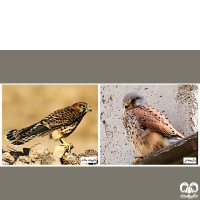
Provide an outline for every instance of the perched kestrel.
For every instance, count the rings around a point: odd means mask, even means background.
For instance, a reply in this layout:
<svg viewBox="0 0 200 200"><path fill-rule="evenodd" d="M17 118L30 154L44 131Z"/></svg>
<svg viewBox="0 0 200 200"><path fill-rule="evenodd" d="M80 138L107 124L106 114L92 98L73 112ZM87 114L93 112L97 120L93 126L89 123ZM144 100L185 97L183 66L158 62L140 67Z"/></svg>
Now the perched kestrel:
<svg viewBox="0 0 200 200"><path fill-rule="evenodd" d="M51 139L55 140L59 140L65 145L69 147L69 150L74 145L65 143L65 141L61 138L65 138L69 136L76 128L86 113L92 111L91 107L86 103L82 102L79 102L72 105L59 110L55 111L43 119L36 123L26 128L9 130L7 135L6 136L7 140L13 141L12 144L15 145L21 145L27 142L28 142L37 136L44 136L48 134L49 134Z"/></svg>
<svg viewBox="0 0 200 200"><path fill-rule="evenodd" d="M170 144L170 139L184 138L184 136L175 129L166 118L166 117L156 110L150 106L148 104L146 100L142 95L133 92L125 95L123 99L124 110L123 117L123 123L125 130L127 140L132 143L135 150L139 157L133 162L136 162L139 158L144 157L148 155L153 152L165 147Z"/></svg>

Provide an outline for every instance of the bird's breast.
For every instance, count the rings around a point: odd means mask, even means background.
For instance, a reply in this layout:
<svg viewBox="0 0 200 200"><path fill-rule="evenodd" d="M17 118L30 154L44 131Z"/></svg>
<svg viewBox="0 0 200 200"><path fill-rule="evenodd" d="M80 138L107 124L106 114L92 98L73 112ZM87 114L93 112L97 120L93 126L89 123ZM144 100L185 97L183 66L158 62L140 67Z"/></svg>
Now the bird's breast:
<svg viewBox="0 0 200 200"><path fill-rule="evenodd" d="M57 130L54 130L50 132L50 138L51 138L56 141L61 139L63 137L63 133L61 131Z"/></svg>

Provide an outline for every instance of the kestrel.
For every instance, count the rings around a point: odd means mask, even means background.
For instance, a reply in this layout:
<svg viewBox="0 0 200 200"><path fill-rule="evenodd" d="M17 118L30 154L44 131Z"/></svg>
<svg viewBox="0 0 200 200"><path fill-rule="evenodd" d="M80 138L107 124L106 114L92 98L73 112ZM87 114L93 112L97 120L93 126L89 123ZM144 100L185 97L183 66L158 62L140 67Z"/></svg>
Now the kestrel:
<svg viewBox="0 0 200 200"><path fill-rule="evenodd" d="M155 109L148 105L147 100L141 95L133 92L125 95L123 99L124 110L123 117L123 123L125 130L127 140L133 144L134 149L138 155L137 159L134 162L138 161L141 157L144 157L148 155L153 152L165 147L170 144L170 139L184 138L184 136L175 129L166 118L166 117L159 112Z"/></svg>
<svg viewBox="0 0 200 200"><path fill-rule="evenodd" d="M59 110L55 111L43 119L36 123L26 128L9 130L7 135L6 136L7 140L13 141L12 144L15 145L21 145L27 142L28 142L37 136L45 136L49 134L51 139L55 140L59 140L70 149L73 145L72 144L68 144L62 139L67 137L76 129L78 125L81 121L86 113L92 111L91 107L86 103L82 102L79 102L72 105Z"/></svg>

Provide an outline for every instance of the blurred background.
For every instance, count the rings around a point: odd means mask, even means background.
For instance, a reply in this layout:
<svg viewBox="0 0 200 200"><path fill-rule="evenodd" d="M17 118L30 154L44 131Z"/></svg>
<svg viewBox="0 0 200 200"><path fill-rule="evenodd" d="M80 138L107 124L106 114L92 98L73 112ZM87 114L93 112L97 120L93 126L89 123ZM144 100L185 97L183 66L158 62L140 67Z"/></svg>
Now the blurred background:
<svg viewBox="0 0 200 200"><path fill-rule="evenodd" d="M23 145L19 146L12 145L9 141L5 140L5 135L8 130L16 129L20 129L31 125L39 121L54 111L71 105L77 102L85 102L89 104L92 108L92 112L86 114L78 126L72 134L68 137L64 139L67 143L71 142L74 146L72 153L77 153L75 154L84 153L88 149L93 149L98 151L98 85L3 85L2 88L2 144L3 150L7 150L10 148L14 149L18 151L23 151L23 148L30 148L35 144L40 143L44 145L53 153L55 146L60 145L60 141L56 142L49 140L49 136L41 137L37 137L31 141Z"/></svg>

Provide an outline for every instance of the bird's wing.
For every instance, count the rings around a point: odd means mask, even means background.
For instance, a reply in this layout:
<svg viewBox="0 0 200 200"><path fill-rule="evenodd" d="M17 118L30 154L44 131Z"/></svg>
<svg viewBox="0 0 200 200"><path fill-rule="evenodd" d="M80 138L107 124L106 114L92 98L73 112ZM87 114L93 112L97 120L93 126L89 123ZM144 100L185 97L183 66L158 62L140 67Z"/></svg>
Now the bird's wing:
<svg viewBox="0 0 200 200"><path fill-rule="evenodd" d="M83 118L83 114L77 109L72 108L68 107L66 107L66 108L58 110L52 113L42 120L40 121L40 125L41 124L47 127L52 129L59 128L61 126L66 125L64 126L70 125L76 121L77 120L81 118L81 119Z"/></svg>
<svg viewBox="0 0 200 200"><path fill-rule="evenodd" d="M151 130L152 131L157 132L161 134L166 137L178 136L182 138L184 138L184 136L180 133L170 124L169 120L166 119L164 115L163 115L155 109L154 109L150 106L140 106L133 109L134 114L138 117L138 119L143 127L145 127Z"/></svg>

